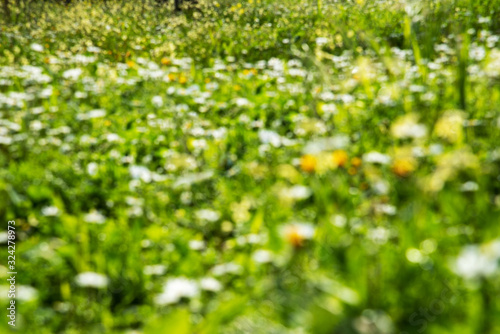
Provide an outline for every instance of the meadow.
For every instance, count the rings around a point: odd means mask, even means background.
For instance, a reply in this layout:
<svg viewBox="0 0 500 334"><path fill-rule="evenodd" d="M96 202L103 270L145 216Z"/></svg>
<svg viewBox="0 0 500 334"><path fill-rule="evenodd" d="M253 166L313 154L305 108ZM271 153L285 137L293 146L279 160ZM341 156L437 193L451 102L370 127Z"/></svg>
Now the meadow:
<svg viewBox="0 0 500 334"><path fill-rule="evenodd" d="M0 231L0 306L8 308L8 221L16 221L17 321L15 332L34 334L124 333L129 334L310 334L500 334L500 0L290 0L204 1L175 13L172 2L164 6L152 1L74 1L67 6L53 1L10 0L9 17L3 7L0 30ZM3 314L0 333L14 332Z"/></svg>

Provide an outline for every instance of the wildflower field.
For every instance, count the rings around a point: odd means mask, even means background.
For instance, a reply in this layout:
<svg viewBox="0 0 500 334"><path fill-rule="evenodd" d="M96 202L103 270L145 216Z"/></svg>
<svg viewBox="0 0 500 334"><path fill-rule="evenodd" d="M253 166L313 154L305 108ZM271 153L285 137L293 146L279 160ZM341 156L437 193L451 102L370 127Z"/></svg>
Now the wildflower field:
<svg viewBox="0 0 500 334"><path fill-rule="evenodd" d="M0 304L3 310L0 332L39 334L115 333L138 334L280 334L500 334L500 0L266 0L185 2L182 11L173 11L173 3L160 4L155 1L75 1L65 5L55 1L3 0L0 33L0 239ZM15 269L16 326L9 325L10 277ZM15 238L15 251L7 246Z"/></svg>

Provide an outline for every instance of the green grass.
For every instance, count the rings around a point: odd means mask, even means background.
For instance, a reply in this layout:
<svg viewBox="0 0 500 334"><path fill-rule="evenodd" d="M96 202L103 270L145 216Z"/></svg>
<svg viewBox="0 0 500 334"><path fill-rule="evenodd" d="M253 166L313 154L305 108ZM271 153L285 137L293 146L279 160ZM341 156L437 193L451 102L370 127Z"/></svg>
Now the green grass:
<svg viewBox="0 0 500 334"><path fill-rule="evenodd" d="M317 334L496 333L500 331L500 138L500 0L369 1L205 1L180 13L148 1L76 2L66 7L52 2L21 1L2 22L0 33L0 214L2 243L7 246L7 221L16 220L16 248L18 332L24 333L177 333L312 333ZM7 290L7 247L3 247L0 277ZM0 297L2 308L9 303L6 291ZM6 319L0 325L2 332L8 332Z"/></svg>

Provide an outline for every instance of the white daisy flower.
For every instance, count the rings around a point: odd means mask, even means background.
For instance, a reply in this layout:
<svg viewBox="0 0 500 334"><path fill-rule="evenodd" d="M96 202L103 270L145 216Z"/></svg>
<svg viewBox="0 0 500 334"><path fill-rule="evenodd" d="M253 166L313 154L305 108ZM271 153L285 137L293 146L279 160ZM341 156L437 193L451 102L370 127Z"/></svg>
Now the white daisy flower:
<svg viewBox="0 0 500 334"><path fill-rule="evenodd" d="M198 285L196 281L182 277L169 279L166 283L163 288L163 292L155 297L155 303L159 305L167 305L176 303L183 298L193 298L198 296L200 292Z"/></svg>
<svg viewBox="0 0 500 334"><path fill-rule="evenodd" d="M205 277L200 280L200 285L203 290L211 291L216 292L221 290L222 288L222 284L216 279L212 277Z"/></svg>
<svg viewBox="0 0 500 334"><path fill-rule="evenodd" d="M98 224L102 224L106 221L106 217L99 212L100 211L93 210L84 216L84 221L88 223Z"/></svg>
<svg viewBox="0 0 500 334"><path fill-rule="evenodd" d="M108 278L104 275L98 273L92 272L85 272L78 274L75 279L77 285L81 287L87 287L99 289L100 288L105 288L108 284Z"/></svg>

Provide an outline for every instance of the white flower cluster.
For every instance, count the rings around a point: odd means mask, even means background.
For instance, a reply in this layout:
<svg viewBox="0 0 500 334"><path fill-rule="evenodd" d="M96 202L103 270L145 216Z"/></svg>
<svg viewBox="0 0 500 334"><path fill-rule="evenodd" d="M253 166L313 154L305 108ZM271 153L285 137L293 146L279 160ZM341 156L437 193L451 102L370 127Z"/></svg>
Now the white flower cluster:
<svg viewBox="0 0 500 334"><path fill-rule="evenodd" d="M454 262L453 267L454 272L465 279L475 279L483 277L490 277L500 272L500 240L495 241L484 245L469 245L463 248L461 252Z"/></svg>
<svg viewBox="0 0 500 334"><path fill-rule="evenodd" d="M200 294L200 289L215 292L222 290L222 284L216 279L212 277L206 277L199 280L190 279L183 277L170 278L164 285L162 293L158 294L155 298L155 303L158 305L166 305L178 303L183 298L189 299L198 297Z"/></svg>

